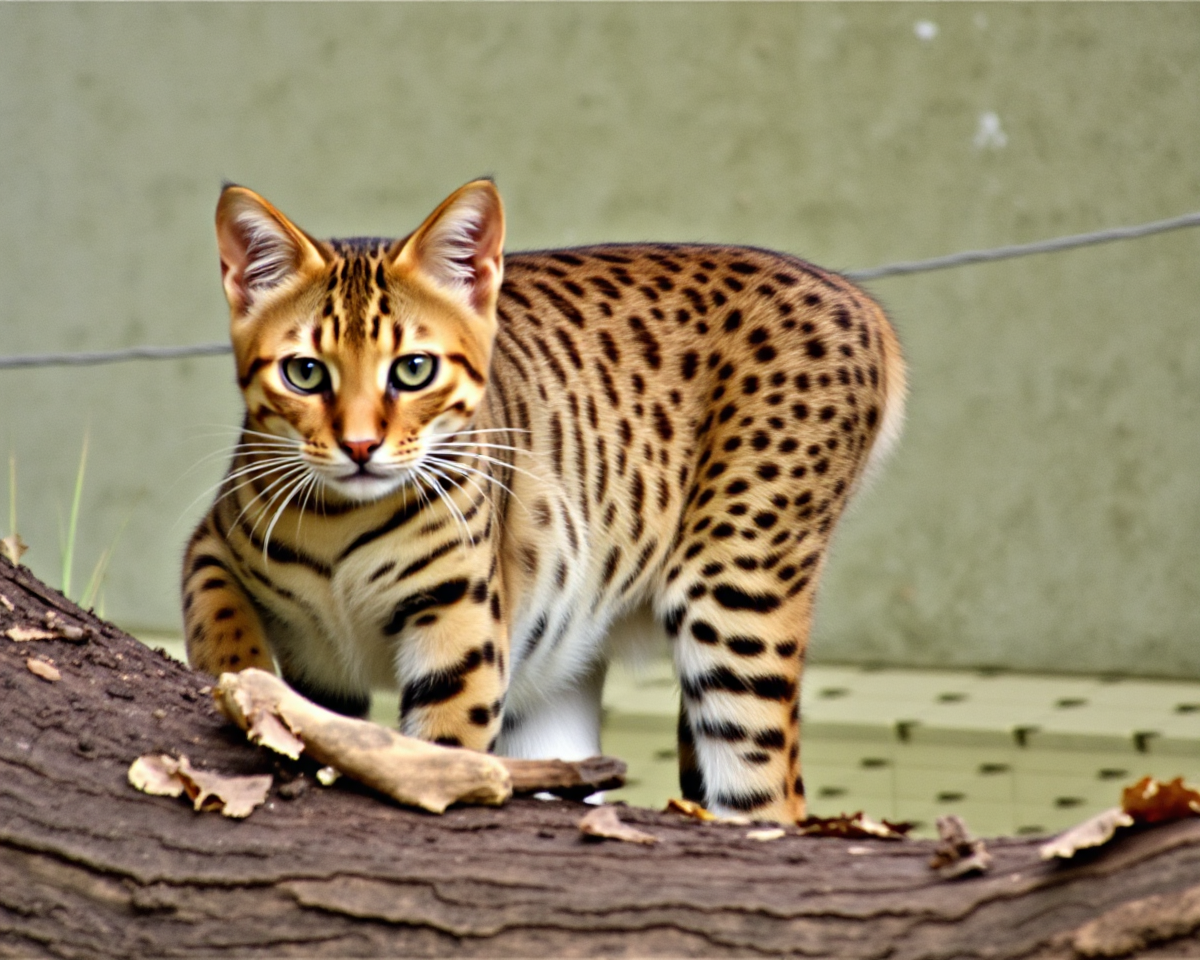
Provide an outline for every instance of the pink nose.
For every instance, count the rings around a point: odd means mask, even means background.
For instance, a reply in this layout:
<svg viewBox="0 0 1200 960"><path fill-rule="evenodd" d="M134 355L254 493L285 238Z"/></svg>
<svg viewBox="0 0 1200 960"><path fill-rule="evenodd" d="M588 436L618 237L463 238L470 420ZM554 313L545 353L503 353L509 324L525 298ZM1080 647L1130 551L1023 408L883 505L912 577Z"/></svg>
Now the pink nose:
<svg viewBox="0 0 1200 960"><path fill-rule="evenodd" d="M369 440L340 440L340 445L355 463L363 466L380 446L380 441Z"/></svg>

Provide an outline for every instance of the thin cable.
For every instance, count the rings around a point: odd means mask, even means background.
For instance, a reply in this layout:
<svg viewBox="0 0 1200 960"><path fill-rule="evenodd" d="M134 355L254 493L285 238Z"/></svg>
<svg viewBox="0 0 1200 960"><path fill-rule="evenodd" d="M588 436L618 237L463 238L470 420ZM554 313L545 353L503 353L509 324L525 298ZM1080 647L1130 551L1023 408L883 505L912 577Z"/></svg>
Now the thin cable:
<svg viewBox="0 0 1200 960"><path fill-rule="evenodd" d="M150 360L175 359L197 356L228 354L232 351L230 343L210 343L175 347L142 346L124 349L91 352L36 354L0 357L0 369L54 366L72 366L93 365L143 359Z"/></svg>
<svg viewBox="0 0 1200 960"><path fill-rule="evenodd" d="M1200 211L1189 214L1128 227L1120 227L1038 241L983 250L967 251L918 261L904 262L867 269L845 272L843 276L855 280L869 280L884 277L916 273L1058 251L1120 240L1134 239L1154 234L1200 225Z"/></svg>
<svg viewBox="0 0 1200 960"><path fill-rule="evenodd" d="M870 280L893 276L912 274L1053 252L1115 241L1134 239L1184 228L1200 226L1200 211L1128 227L1120 227L989 249L967 251L923 260L903 262L873 268L843 272L844 277L854 280ZM107 351L0 356L0 369L92 365L139 360L158 360L229 354L232 347L226 343L210 343L187 346L169 347L144 346Z"/></svg>

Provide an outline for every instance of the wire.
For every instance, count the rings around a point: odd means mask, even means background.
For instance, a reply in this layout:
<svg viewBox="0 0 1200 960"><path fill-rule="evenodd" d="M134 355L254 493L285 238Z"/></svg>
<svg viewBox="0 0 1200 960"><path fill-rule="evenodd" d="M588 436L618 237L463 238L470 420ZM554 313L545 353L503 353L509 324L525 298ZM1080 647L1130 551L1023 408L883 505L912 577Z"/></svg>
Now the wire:
<svg viewBox="0 0 1200 960"><path fill-rule="evenodd" d="M843 273L848 279L859 281L919 273L1059 251L1109 242L1133 239L1200 225L1200 211L1132 226L1113 228L1026 243L981 250L972 250L923 260L902 262ZM171 347L143 346L106 351L0 356L0 369L94 365L139 360L160 360L229 354L232 348L227 342Z"/></svg>
<svg viewBox="0 0 1200 960"><path fill-rule="evenodd" d="M67 353L35 354L0 357L0 369L54 366L72 366L93 365L143 359L151 360L176 359L197 356L228 354L233 350L229 343L210 343L175 347L144 346L106 351Z"/></svg>
<svg viewBox="0 0 1200 960"><path fill-rule="evenodd" d="M1038 241L983 250L967 251L918 261L904 262L867 269L845 272L843 276L855 280L865 280L951 268L970 264L990 262L1018 257L1052 252L1114 241L1132 239L1189 227L1200 226L1200 211L1175 217L1128 227L1120 227Z"/></svg>

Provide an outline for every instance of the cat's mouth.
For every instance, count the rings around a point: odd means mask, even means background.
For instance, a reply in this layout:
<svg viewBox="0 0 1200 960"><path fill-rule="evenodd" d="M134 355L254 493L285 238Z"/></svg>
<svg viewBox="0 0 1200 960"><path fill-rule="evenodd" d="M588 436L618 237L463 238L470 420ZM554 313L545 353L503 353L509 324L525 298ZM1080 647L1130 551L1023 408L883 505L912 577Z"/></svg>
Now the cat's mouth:
<svg viewBox="0 0 1200 960"><path fill-rule="evenodd" d="M365 463L338 475L323 477L325 484L351 500L369 501L375 500L393 493L409 481L409 471L402 469L384 468L372 463Z"/></svg>

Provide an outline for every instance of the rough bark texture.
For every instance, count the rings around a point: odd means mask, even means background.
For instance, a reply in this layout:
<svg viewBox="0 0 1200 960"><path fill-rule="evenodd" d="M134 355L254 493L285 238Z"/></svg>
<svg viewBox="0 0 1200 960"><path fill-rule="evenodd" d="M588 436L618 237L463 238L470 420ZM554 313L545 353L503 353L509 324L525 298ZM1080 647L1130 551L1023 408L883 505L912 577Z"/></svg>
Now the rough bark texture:
<svg viewBox="0 0 1200 960"><path fill-rule="evenodd" d="M621 818L659 837L656 845L583 840L576 825L587 808L572 802L519 799L502 808L457 808L440 817L405 810L342 781L329 790L315 785L305 764L282 763L247 745L241 732L221 719L203 689L209 682L80 610L21 570L0 559L0 617L0 956L124 957L139 956L694 956L947 957L1200 956L1200 819L1135 833L1100 853L1066 866L1040 862L1035 839L989 840L994 867L987 876L943 882L927 867L935 842L842 841L791 836L763 843L746 838L746 827L697 823L674 815L626 808ZM139 794L126 781L127 767L138 754L184 752L195 764L229 773L276 773L271 800L244 822L192 811L183 801ZM87 640L13 642L2 635L11 625L41 625L50 608L67 624L91 629ZM57 683L39 678L25 666L30 656L51 658L63 676Z"/></svg>

